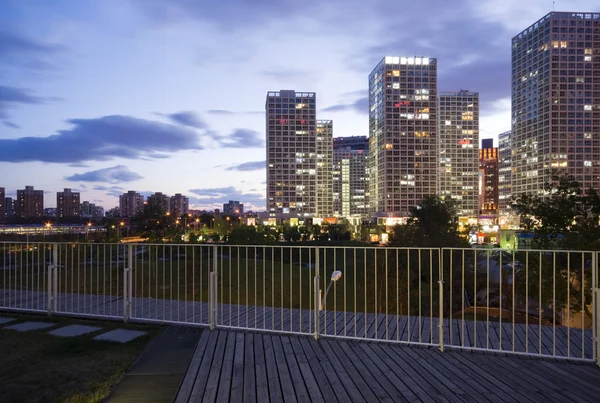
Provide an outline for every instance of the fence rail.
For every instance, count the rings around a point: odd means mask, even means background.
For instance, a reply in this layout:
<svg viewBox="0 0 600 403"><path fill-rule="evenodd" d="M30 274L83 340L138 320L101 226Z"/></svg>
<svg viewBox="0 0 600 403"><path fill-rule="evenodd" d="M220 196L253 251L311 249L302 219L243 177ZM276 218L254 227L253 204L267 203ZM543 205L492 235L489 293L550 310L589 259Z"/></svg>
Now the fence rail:
<svg viewBox="0 0 600 403"><path fill-rule="evenodd" d="M443 248L324 247L271 245L265 246L134 244L14 243L0 243L0 309L6 309L120 319L302 334L306 335L427 345L453 349L480 350L590 361L597 358L598 295L597 252L575 251L521 250L517 251Z"/></svg>

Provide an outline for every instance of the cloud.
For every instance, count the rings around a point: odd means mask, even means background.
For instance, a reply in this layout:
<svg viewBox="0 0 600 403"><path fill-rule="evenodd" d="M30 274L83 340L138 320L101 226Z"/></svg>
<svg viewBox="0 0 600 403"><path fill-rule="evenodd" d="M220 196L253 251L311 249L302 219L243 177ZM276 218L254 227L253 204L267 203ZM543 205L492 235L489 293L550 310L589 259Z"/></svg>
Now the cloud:
<svg viewBox="0 0 600 403"><path fill-rule="evenodd" d="M90 166L86 164L78 163L71 163L73 164L68 164L69 167L78 168L89 168Z"/></svg>
<svg viewBox="0 0 600 403"><path fill-rule="evenodd" d="M36 71L54 69L56 64L47 61L51 57L62 53L67 49L62 45L39 42L16 33L5 30L0 30L0 66L12 66L23 70L23 68Z"/></svg>
<svg viewBox="0 0 600 403"><path fill-rule="evenodd" d="M8 127L16 129L20 129L20 126L12 122L8 121L3 121L3 124Z"/></svg>
<svg viewBox="0 0 600 403"><path fill-rule="evenodd" d="M260 133L254 130L238 128L228 135L222 135L212 131L206 132L213 140L217 142L219 148L257 148L264 147L264 139Z"/></svg>
<svg viewBox="0 0 600 403"><path fill-rule="evenodd" d="M266 112L262 111L240 111L242 112L228 110L218 109L214 109L212 110L207 110L206 113L217 115L225 115L246 114L251 115L256 114L263 114Z"/></svg>
<svg viewBox="0 0 600 403"><path fill-rule="evenodd" d="M364 114L368 114L369 110L369 101L368 97L363 97L365 98L360 98L353 102L352 103L335 105L333 106L327 107L321 110L323 112L335 112L352 111Z"/></svg>
<svg viewBox="0 0 600 403"><path fill-rule="evenodd" d="M60 131L56 134L46 137L25 137L14 139L0 139L0 161L9 162L26 162L35 161L55 163L73 163L89 161L105 161L115 158L138 159L147 159L164 158L166 154L186 150L199 150L203 148L199 143L199 139L195 131L184 127L120 115L114 115L91 119L74 119L68 120L74 127L70 129Z"/></svg>
<svg viewBox="0 0 600 403"><path fill-rule="evenodd" d="M8 116L7 110L15 107L20 104L40 104L44 102L44 99L33 95L29 90L23 88L11 87L0 85L0 118L4 118Z"/></svg>
<svg viewBox="0 0 600 403"><path fill-rule="evenodd" d="M232 186L219 188L208 188L192 189L188 191L197 197L191 196L189 202L194 204L199 208L220 208L222 204L227 202L230 200L237 200L245 204L246 210L253 209L260 209L264 210L265 202L265 195L257 192L244 192Z"/></svg>
<svg viewBox="0 0 600 403"><path fill-rule="evenodd" d="M75 174L65 178L65 180L72 181L95 182L99 182L112 183L112 184L135 181L143 178L142 176L130 170L125 165L119 165L111 167L87 172L80 174Z"/></svg>
<svg viewBox="0 0 600 403"><path fill-rule="evenodd" d="M262 161L258 161L248 162L232 166L227 168L226 170L229 171L253 171L265 169L265 167L266 161L264 160Z"/></svg>
<svg viewBox="0 0 600 403"><path fill-rule="evenodd" d="M176 113L165 115L173 122L182 125L198 129L205 129L209 127L198 115L191 111L185 111L183 112Z"/></svg>
<svg viewBox="0 0 600 403"><path fill-rule="evenodd" d="M99 185L93 188L93 190L100 191L104 191L107 196L118 197L125 192L125 189L119 186L109 186L111 187Z"/></svg>

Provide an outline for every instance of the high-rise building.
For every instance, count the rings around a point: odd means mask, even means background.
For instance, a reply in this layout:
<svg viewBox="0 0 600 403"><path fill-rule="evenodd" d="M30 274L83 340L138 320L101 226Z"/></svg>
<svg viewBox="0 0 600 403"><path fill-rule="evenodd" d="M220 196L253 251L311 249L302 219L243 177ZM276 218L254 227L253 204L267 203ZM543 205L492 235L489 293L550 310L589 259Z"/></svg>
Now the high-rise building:
<svg viewBox="0 0 600 403"><path fill-rule="evenodd" d="M7 218L10 217L14 216L16 214L15 201L12 197L7 197L4 199L5 203L4 202L5 210L5 214Z"/></svg>
<svg viewBox="0 0 600 403"><path fill-rule="evenodd" d="M369 213L369 182L367 165L368 163L368 148L369 142L367 136L334 137L333 164L333 212L334 216L346 217L367 217Z"/></svg>
<svg viewBox="0 0 600 403"><path fill-rule="evenodd" d="M181 194L178 193L171 197L170 202L170 210L171 214L175 217L180 217L188 214L189 206L189 199Z"/></svg>
<svg viewBox="0 0 600 403"><path fill-rule="evenodd" d="M480 200L479 207L482 215L493 215L498 214L498 203L499 199L498 184L499 173L498 172L498 149L493 146L493 139L483 139L481 148L479 151L479 163L481 179L481 183L479 187Z"/></svg>
<svg viewBox="0 0 600 403"><path fill-rule="evenodd" d="M600 189L600 88L598 82L600 71L600 13L551 12L513 38L512 43L512 164L511 192L515 197L524 194L544 194L544 184L551 181L553 174L570 174L586 188Z"/></svg>
<svg viewBox="0 0 600 403"><path fill-rule="evenodd" d="M238 201L229 200L228 203L224 203L223 206L223 214L227 215L231 215L242 216L244 213L244 205Z"/></svg>
<svg viewBox="0 0 600 403"><path fill-rule="evenodd" d="M98 219L104 217L104 208L100 206L96 206L95 204L88 201L82 201L80 209L80 214L82 218L91 218Z"/></svg>
<svg viewBox="0 0 600 403"><path fill-rule="evenodd" d="M43 190L34 190L34 186L27 186L22 190L17 190L16 215L21 218L41 218L44 214L44 194Z"/></svg>
<svg viewBox="0 0 600 403"><path fill-rule="evenodd" d="M76 217L80 216L80 192L72 192L72 190L66 187L63 192L57 192L57 203L56 214L57 218Z"/></svg>
<svg viewBox="0 0 600 403"><path fill-rule="evenodd" d="M317 139L316 96L315 92L296 92L292 90L282 90L278 92L268 92L266 99L266 158L267 192L266 205L267 211L271 217L312 217L317 215Z"/></svg>
<svg viewBox="0 0 600 403"><path fill-rule="evenodd" d="M511 131L507 131L499 134L498 151L498 206L499 214L506 214L510 211L511 193L511 181L512 173L511 156L512 152L511 143Z"/></svg>
<svg viewBox="0 0 600 403"><path fill-rule="evenodd" d="M0 188L0 221L4 221L7 215L6 214L6 207L5 202L6 204L5 192L5 188L1 187Z"/></svg>
<svg viewBox="0 0 600 403"><path fill-rule="evenodd" d="M134 216L143 212L144 204L144 196L134 191L129 191L119 197L119 211L120 217L130 218Z"/></svg>
<svg viewBox="0 0 600 403"><path fill-rule="evenodd" d="M333 165L333 122L330 120L317 120L317 131L316 152L317 160L316 175L317 197L317 202L316 217L329 217L333 215L333 208L332 185L333 179L332 175Z"/></svg>
<svg viewBox="0 0 600 403"><path fill-rule="evenodd" d="M425 196L436 194L438 162L437 147L437 62L436 58L416 57L395 57L385 56L369 76L369 149L370 203L372 212L376 215L403 217L408 216L411 208L417 206Z"/></svg>
<svg viewBox="0 0 600 403"><path fill-rule="evenodd" d="M442 199L454 201L458 217L476 217L479 209L479 202L478 198L479 186L479 93L462 90L458 92L439 92L439 122L438 145L439 165L438 194Z"/></svg>
<svg viewBox="0 0 600 403"><path fill-rule="evenodd" d="M147 197L146 206L146 212L151 216L161 216L165 215L170 212L170 197L160 192L155 192L154 194Z"/></svg>

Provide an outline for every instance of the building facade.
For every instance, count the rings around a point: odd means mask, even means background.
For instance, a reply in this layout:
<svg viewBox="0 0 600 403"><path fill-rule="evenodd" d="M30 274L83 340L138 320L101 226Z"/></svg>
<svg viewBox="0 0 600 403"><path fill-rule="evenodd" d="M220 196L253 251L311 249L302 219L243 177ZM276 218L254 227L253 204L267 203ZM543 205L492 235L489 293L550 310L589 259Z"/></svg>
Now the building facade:
<svg viewBox="0 0 600 403"><path fill-rule="evenodd" d="M143 213L144 205L144 196L134 191L129 191L119 197L119 211L120 217L130 218L138 214Z"/></svg>
<svg viewBox="0 0 600 403"><path fill-rule="evenodd" d="M4 221L5 220L7 216L6 211L6 205L5 188L1 187L0 188L0 221Z"/></svg>
<svg viewBox="0 0 600 403"><path fill-rule="evenodd" d="M498 151L498 206L499 214L508 214L510 210L511 197L512 159L511 136L511 131L507 131L499 134Z"/></svg>
<svg viewBox="0 0 600 403"><path fill-rule="evenodd" d="M458 92L439 92L439 119L438 148L439 162L438 195L444 200L451 200L455 205L456 211L459 217L477 217L479 208L479 93L462 90Z"/></svg>
<svg viewBox="0 0 600 403"><path fill-rule="evenodd" d="M291 90L282 90L278 92L268 92L266 99L266 177L267 186L266 209L270 216L282 218L291 217L314 217L317 213L317 143L316 94L312 92L298 92Z"/></svg>
<svg viewBox="0 0 600 403"><path fill-rule="evenodd" d="M425 196L436 194L438 162L437 149L437 62L436 58L416 57L395 57L385 56L369 76L369 147L370 201L372 214L380 216L401 217L408 216L412 208L418 205Z"/></svg>
<svg viewBox="0 0 600 403"><path fill-rule="evenodd" d="M78 217L80 216L80 192L72 192L72 190L68 188L64 188L63 192L57 192L56 198L57 202L56 214L57 218Z"/></svg>
<svg viewBox="0 0 600 403"><path fill-rule="evenodd" d="M368 157L368 146L369 142L367 136L334 137L333 146L333 182L332 186L333 192L333 215L337 217L368 217L370 211L369 198Z"/></svg>
<svg viewBox="0 0 600 403"><path fill-rule="evenodd" d="M481 215L498 215L499 196L498 183L499 176L498 167L498 148L493 146L493 139L483 139L481 147L479 151L479 162L481 183L479 187L480 200L479 207Z"/></svg>
<svg viewBox="0 0 600 403"><path fill-rule="evenodd" d="M331 217L333 214L333 194L332 186L333 179L332 175L333 167L333 122L330 120L317 120L317 127L316 153L317 161L316 179L317 197L316 217Z"/></svg>
<svg viewBox="0 0 600 403"><path fill-rule="evenodd" d="M512 39L512 165L511 190L513 197L525 194L544 194L544 184L551 181L553 174L570 174L586 188L600 189L600 90L598 81L600 72L600 13L589 13L551 12Z"/></svg>
<svg viewBox="0 0 600 403"><path fill-rule="evenodd" d="M242 216L244 213L244 204L243 204L238 201L229 200L228 203L224 203L223 206L223 214L227 215L231 215Z"/></svg>
<svg viewBox="0 0 600 403"><path fill-rule="evenodd" d="M15 201L12 197L7 197L4 199L5 203L4 202L5 210L5 214L7 218L10 217L14 216L16 213Z"/></svg>
<svg viewBox="0 0 600 403"><path fill-rule="evenodd" d="M176 217L180 217L188 214L189 206L189 198L178 193L171 197L170 202L170 213Z"/></svg>
<svg viewBox="0 0 600 403"><path fill-rule="evenodd" d="M80 209L80 214L82 218L88 218L99 219L104 217L104 208L100 206L96 206L95 204L88 201L82 201Z"/></svg>
<svg viewBox="0 0 600 403"><path fill-rule="evenodd" d="M26 186L25 189L17 190L16 215L21 218L40 218L44 216L44 194L43 190L34 190L34 186Z"/></svg>
<svg viewBox="0 0 600 403"><path fill-rule="evenodd" d="M146 204L146 213L151 216L161 216L165 215L170 212L170 197L160 192L155 192L155 193L147 197Z"/></svg>

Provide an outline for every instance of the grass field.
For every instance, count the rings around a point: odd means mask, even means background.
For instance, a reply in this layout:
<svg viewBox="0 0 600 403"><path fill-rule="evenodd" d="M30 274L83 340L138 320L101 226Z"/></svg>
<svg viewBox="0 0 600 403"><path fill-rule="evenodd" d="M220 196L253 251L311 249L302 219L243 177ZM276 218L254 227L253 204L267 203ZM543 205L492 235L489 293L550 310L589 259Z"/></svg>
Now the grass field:
<svg viewBox="0 0 600 403"><path fill-rule="evenodd" d="M0 328L0 401L13 403L22 402L67 402L76 403L101 402L131 367L146 345L159 331L159 326L142 326L113 322L91 321L56 317L1 314L5 317L15 317L18 321L11 324L29 320L54 322L58 325L85 324L102 327L103 331L119 328L142 330L149 333L126 344L92 340L99 332L71 338L60 338L46 333L53 328L35 331L21 332Z"/></svg>

